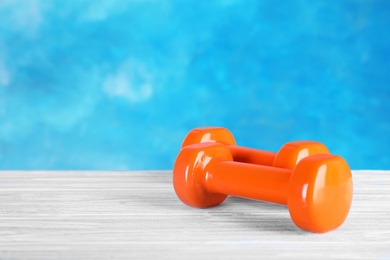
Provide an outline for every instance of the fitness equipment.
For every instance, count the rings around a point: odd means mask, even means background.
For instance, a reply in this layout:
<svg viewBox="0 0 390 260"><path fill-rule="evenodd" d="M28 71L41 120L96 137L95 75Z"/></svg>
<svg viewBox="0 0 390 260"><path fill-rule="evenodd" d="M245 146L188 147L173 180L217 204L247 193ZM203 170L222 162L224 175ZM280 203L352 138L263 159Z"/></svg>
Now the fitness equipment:
<svg viewBox="0 0 390 260"><path fill-rule="evenodd" d="M351 205L353 193L352 177L349 166L344 159L336 155L324 154L314 155L301 159L293 170L238 162L234 162L230 151L225 145L217 143L201 143L183 147L176 160L173 171L173 183L175 191L180 200L190 206L202 208L218 205L224 201L228 195L232 195L252 199L265 201L287 205L293 222L300 228L308 231L321 233L335 229L343 223L347 216Z"/></svg>
<svg viewBox="0 0 390 260"><path fill-rule="evenodd" d="M223 144L227 146L231 153L234 161L271 166L289 169L293 169L300 160L311 155L318 154L328 154L330 153L326 146L319 142L309 141L297 141L286 143L277 153L261 150L239 146L236 145L236 142L232 134L228 129L220 127L203 127L199 128L195 128L190 131L185 138L182 144L182 148L192 144L207 142L214 142Z"/></svg>

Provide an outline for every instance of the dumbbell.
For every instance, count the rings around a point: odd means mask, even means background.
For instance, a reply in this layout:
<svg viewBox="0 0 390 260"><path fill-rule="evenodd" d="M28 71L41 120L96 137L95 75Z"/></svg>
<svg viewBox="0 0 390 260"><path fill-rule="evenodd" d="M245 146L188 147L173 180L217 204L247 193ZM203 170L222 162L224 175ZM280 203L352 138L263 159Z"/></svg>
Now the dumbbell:
<svg viewBox="0 0 390 260"><path fill-rule="evenodd" d="M232 155L227 147L218 143L200 143L184 147L178 154L173 171L173 183L175 192L181 201L190 206L201 208L214 206L223 202L229 195L287 205L293 222L300 228L308 231L321 233L335 229L343 223L347 216L351 205L353 192L352 178L349 166L345 160L339 156L327 154L319 154L306 157L299 161L293 170L274 167L237 162L233 161Z"/></svg>
<svg viewBox="0 0 390 260"><path fill-rule="evenodd" d="M195 128L190 131L185 138L182 144L182 148L192 144L207 142L214 142L223 144L227 146L231 153L234 161L241 162L278 167L289 169L293 169L300 160L308 156L315 154L328 154L330 153L327 147L320 142L308 141L298 141L290 142L282 146L282 147L277 153L261 150L239 146L236 145L236 142L231 132L225 128L219 127L202 127L200 128Z"/></svg>

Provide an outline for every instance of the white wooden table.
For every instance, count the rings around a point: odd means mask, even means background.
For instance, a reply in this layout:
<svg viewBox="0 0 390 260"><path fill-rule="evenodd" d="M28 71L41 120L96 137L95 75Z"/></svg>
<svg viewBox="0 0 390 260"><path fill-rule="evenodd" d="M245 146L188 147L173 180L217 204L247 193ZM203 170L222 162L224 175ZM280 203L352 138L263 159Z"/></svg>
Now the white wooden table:
<svg viewBox="0 0 390 260"><path fill-rule="evenodd" d="M348 219L340 229L324 234L313 234L297 229L292 222L285 206L231 197L218 207L203 209L192 208L182 204L175 195L171 182L171 171L139 172L89 172L1 171L0 176L0 259L164 259L268 259L272 258L325 259L333 258L342 259L390 259L390 171L353 171L354 183L354 199Z"/></svg>

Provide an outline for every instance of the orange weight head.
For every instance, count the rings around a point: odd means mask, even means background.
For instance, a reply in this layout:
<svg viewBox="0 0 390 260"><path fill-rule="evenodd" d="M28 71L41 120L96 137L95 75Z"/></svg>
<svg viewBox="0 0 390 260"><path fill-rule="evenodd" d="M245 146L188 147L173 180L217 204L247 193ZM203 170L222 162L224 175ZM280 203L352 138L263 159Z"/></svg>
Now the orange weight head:
<svg viewBox="0 0 390 260"><path fill-rule="evenodd" d="M327 147L321 143L312 141L293 141L295 142L290 142L284 145L277 153L274 160L273 165L275 167L289 169L293 170L296 166L300 160L309 156L317 154L328 154L330 153Z"/></svg>
<svg viewBox="0 0 390 260"><path fill-rule="evenodd" d="M236 143L234 138L231 132L225 128L221 127L202 127L198 128L195 128L190 131L187 135L183 142L182 147L188 146L188 145L207 142L214 142L223 144L228 145L235 145Z"/></svg>
<svg viewBox="0 0 390 260"><path fill-rule="evenodd" d="M302 159L297 165L292 174L289 186L288 202L288 206L292 219L297 226L308 231L320 233L332 230L340 226L345 220L348 214L352 202L353 192L352 175L349 167L345 160L338 156L326 154L319 154Z"/></svg>
<svg viewBox="0 0 390 260"><path fill-rule="evenodd" d="M207 179L208 169L212 164L221 161L232 161L232 157L228 149L226 146L218 143L213 144L207 143L200 143L187 146L184 147L180 152L176 160L173 171L173 183L175 192L181 201L190 206L202 208L217 205L221 203L226 199L227 195L211 193L207 191L205 180Z"/></svg>

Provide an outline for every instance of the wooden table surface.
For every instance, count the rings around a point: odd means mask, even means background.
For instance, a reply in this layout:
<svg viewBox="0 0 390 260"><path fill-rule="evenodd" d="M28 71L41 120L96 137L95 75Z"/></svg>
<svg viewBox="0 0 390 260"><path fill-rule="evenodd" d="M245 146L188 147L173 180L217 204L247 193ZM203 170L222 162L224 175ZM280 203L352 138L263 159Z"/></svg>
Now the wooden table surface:
<svg viewBox="0 0 390 260"><path fill-rule="evenodd" d="M292 222L285 206L231 197L220 206L206 209L191 208L181 203L175 194L171 184L171 171L125 172L43 171L1 171L0 176L0 259L152 259L247 259L293 258L306 259L390 259L390 171L353 171L354 185L354 198L350 214L342 227L334 231L323 234L314 234L297 229Z"/></svg>

